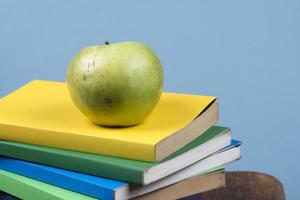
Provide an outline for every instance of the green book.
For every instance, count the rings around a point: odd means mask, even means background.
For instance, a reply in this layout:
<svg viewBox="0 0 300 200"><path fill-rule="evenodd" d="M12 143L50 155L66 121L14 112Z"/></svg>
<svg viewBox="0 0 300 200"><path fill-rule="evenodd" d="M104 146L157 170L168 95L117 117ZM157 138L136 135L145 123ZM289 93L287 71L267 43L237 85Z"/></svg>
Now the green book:
<svg viewBox="0 0 300 200"><path fill-rule="evenodd" d="M61 168L84 173L132 183L147 185L169 175L190 165L231 144L231 130L225 127L213 126L200 136L190 143L175 152L163 160L155 163L125 159L121 158L98 155L53 148L6 141L0 141L0 155L11 157L24 160Z"/></svg>
<svg viewBox="0 0 300 200"><path fill-rule="evenodd" d="M48 184L32 179L19 175L2 170L0 170L0 190L17 197L26 200L38 199L41 200L62 200L66 199L75 200L96 200L96 199L74 192L67 190Z"/></svg>

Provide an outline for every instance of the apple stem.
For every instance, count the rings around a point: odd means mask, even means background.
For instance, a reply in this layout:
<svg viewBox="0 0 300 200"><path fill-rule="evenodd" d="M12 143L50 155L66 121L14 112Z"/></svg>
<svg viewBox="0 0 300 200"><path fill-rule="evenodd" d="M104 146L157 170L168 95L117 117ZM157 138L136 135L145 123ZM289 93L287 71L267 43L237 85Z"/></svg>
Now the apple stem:
<svg viewBox="0 0 300 200"><path fill-rule="evenodd" d="M107 39L104 43L105 45L109 45L110 44L108 40Z"/></svg>

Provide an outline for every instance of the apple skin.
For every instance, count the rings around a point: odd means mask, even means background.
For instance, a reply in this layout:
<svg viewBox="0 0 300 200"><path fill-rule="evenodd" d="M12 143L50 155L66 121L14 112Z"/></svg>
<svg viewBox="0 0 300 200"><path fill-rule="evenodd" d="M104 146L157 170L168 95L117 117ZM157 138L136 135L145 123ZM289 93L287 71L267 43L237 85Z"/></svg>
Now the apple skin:
<svg viewBox="0 0 300 200"><path fill-rule="evenodd" d="M67 82L68 88L71 98L78 109L88 118L93 122L99 125L108 126L130 126L138 124L144 121L149 114L153 111L159 100L163 89L163 70L159 59L151 48L140 42L129 41L118 43L87 47L81 50L70 62L67 73Z"/></svg>

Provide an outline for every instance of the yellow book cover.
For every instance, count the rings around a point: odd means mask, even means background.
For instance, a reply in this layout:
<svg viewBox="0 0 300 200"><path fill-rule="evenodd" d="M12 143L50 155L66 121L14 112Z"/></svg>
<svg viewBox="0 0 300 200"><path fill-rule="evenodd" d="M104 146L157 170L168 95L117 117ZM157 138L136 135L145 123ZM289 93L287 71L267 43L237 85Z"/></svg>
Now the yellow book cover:
<svg viewBox="0 0 300 200"><path fill-rule="evenodd" d="M66 83L38 80L34 80L10 94L4 97L0 101L0 139L5 140L72 150L119 157L153 162L161 160L194 139L216 122L217 118L217 106L213 110L210 115L206 113L212 105L217 105L215 101L216 97L169 93L163 93L157 106L147 119L142 123L136 126L121 128L116 128L102 127L92 123L75 107L69 95ZM195 119L206 114L204 118L198 121L196 125L190 126ZM197 126L199 130L194 130Z"/></svg>

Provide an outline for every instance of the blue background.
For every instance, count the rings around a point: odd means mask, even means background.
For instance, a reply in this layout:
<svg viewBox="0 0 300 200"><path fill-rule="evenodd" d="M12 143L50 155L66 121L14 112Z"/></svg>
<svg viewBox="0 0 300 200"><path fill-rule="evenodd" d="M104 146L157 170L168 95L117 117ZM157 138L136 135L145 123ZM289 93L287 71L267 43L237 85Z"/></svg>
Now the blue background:
<svg viewBox="0 0 300 200"><path fill-rule="evenodd" d="M212 95L218 96L221 107L220 124L232 127L235 137L243 141L242 160L229 166L229 170L253 170L269 173L280 179L284 185L288 199L295 199L298 195L300 175L299 170L299 154L300 138L299 134L300 110L300 0L276 0L262 1L258 0L240 1L146 1L99 1L93 0L69 1L28 1L0 0L0 96L5 95L33 79L43 79L64 81L68 63L74 54L83 47L100 43L107 39L113 42L128 40L142 41L152 47L159 56L164 67L165 76L164 91Z"/></svg>

